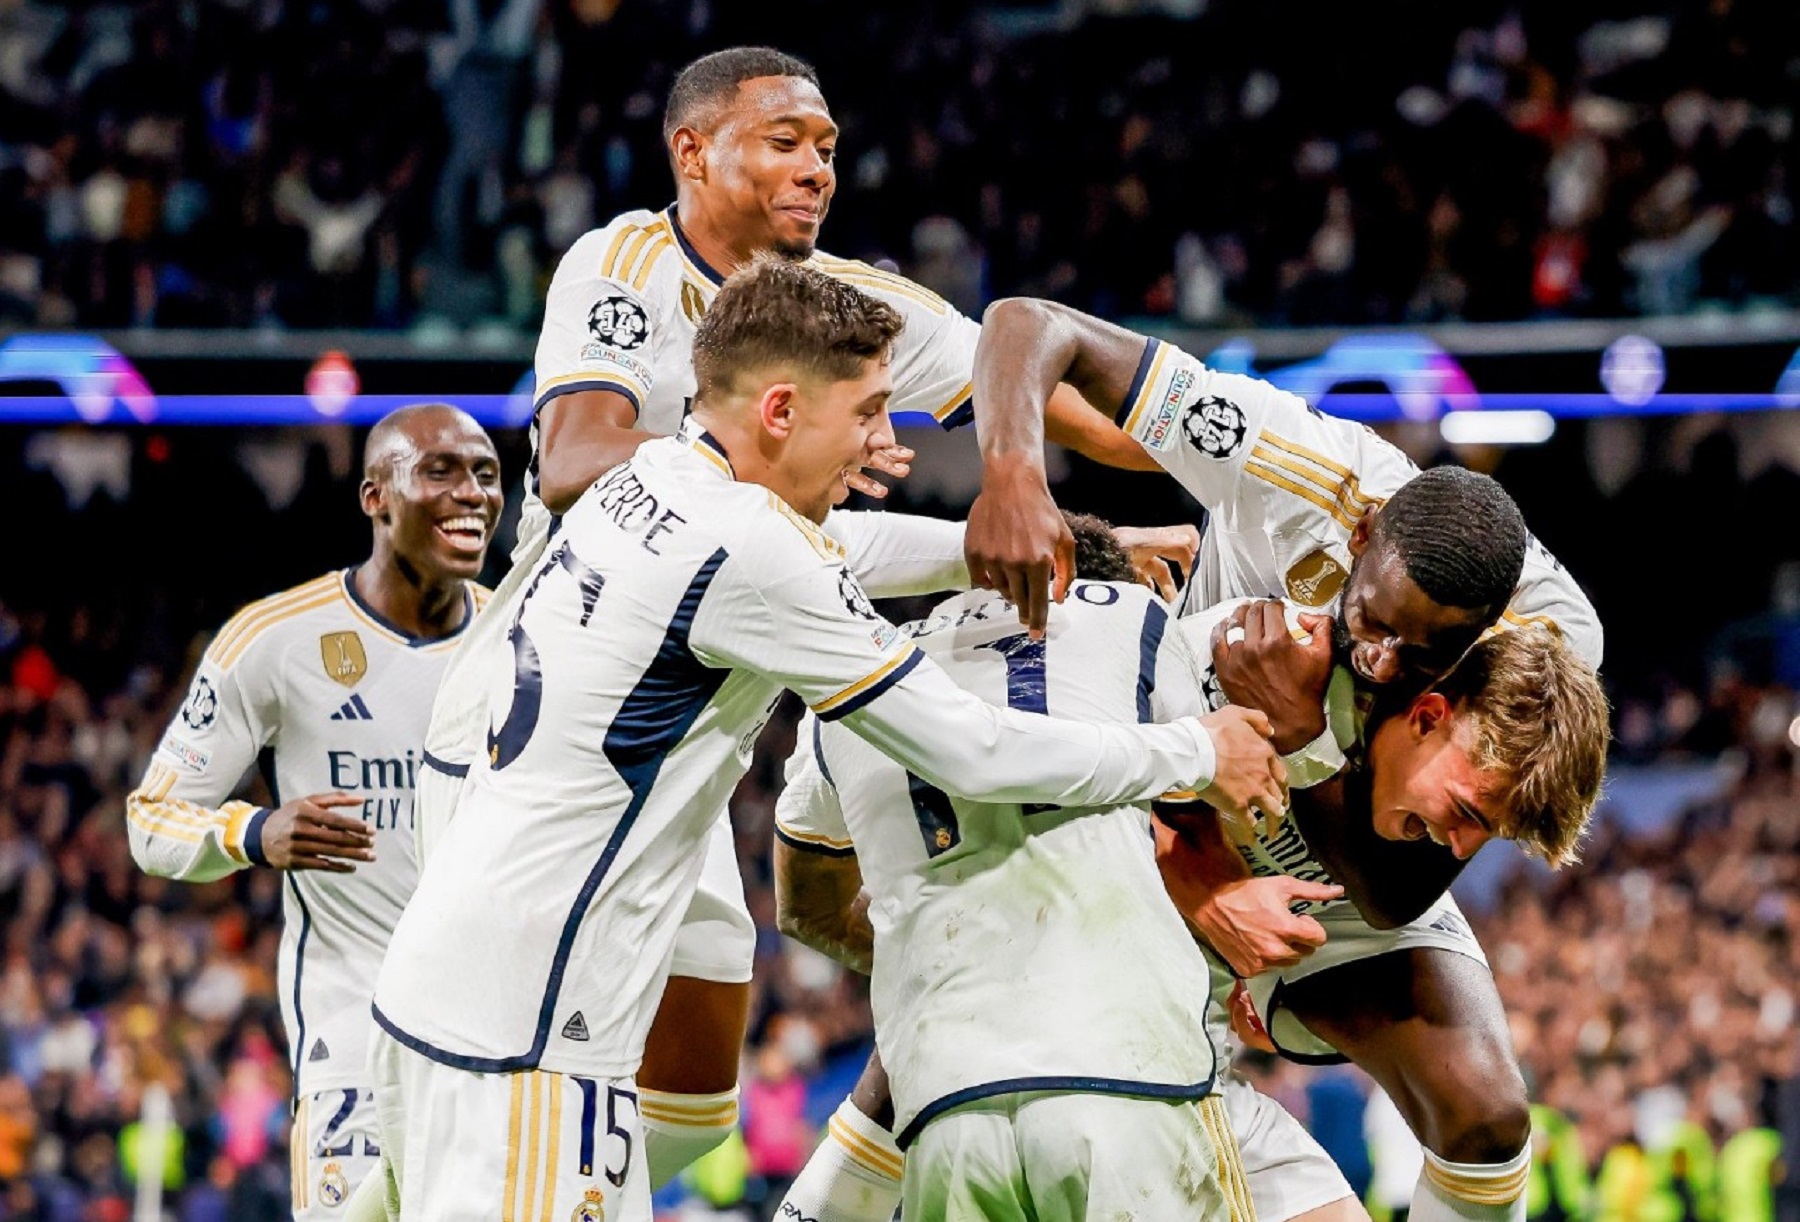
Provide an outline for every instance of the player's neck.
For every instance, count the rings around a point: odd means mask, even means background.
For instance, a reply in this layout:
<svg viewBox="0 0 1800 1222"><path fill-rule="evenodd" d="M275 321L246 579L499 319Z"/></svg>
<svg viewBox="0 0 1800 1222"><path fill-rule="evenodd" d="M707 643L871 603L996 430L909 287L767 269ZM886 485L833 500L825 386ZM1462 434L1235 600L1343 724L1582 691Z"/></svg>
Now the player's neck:
<svg viewBox="0 0 1800 1222"><path fill-rule="evenodd" d="M424 639L441 639L461 629L468 614L467 583L458 577L439 582L428 581L412 564L378 546L374 555L357 568L351 579L356 597L390 626L409 636Z"/></svg>
<svg viewBox="0 0 1800 1222"><path fill-rule="evenodd" d="M693 419L723 448L737 481L764 486L796 512L816 522L822 522L823 515L810 512L801 507L808 498L806 489L777 460L779 455L764 444L767 435L759 429L738 424L730 413L694 411Z"/></svg>
<svg viewBox="0 0 1800 1222"><path fill-rule="evenodd" d="M715 215L701 202L697 192L681 192L678 197L675 214L682 235L708 268L722 278L727 277L751 259L755 252L753 245L734 241L730 226L726 221L726 214Z"/></svg>

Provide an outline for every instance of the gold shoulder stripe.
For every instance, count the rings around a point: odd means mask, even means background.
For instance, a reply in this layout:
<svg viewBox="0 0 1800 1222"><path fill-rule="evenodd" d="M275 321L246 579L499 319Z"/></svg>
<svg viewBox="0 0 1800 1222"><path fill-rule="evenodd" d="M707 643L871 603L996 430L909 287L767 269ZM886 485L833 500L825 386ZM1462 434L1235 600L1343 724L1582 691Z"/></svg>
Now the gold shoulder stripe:
<svg viewBox="0 0 1800 1222"><path fill-rule="evenodd" d="M631 279L632 271L638 259L660 234L666 232L666 222L659 220L639 231L626 246L624 252L616 266L618 280L627 281Z"/></svg>
<svg viewBox="0 0 1800 1222"><path fill-rule="evenodd" d="M1293 458L1282 457L1270 452L1264 453L1265 460L1283 467L1312 481L1329 494L1345 500L1347 508L1355 509L1359 503L1363 510L1380 500L1361 493L1359 477L1354 471L1265 429L1256 440L1258 448L1268 451L1279 451ZM1324 469L1329 475L1316 471L1293 459L1300 459Z"/></svg>
<svg viewBox="0 0 1800 1222"><path fill-rule="evenodd" d="M1137 400L1131 405L1130 410L1120 428L1128 436L1135 438L1135 430L1144 407L1154 394L1161 393L1158 389L1162 372L1167 356L1173 349L1172 344L1160 343L1139 392Z"/></svg>
<svg viewBox="0 0 1800 1222"><path fill-rule="evenodd" d="M927 289L899 278L879 279L879 273L870 274L846 269L824 268L826 272L834 278L858 288L878 293L887 293L912 300L939 314L945 314L949 308L947 302Z"/></svg>
<svg viewBox="0 0 1800 1222"><path fill-rule="evenodd" d="M843 560L847 554L844 548L827 534L815 523L797 512L775 493L771 491L766 495L770 506L797 527L822 558L829 560Z"/></svg>
<svg viewBox="0 0 1800 1222"><path fill-rule="evenodd" d="M814 713L823 714L850 700L877 684L910 658L917 651L917 647L908 642L905 648L890 658L874 671L812 707Z"/></svg>
<svg viewBox="0 0 1800 1222"><path fill-rule="evenodd" d="M1259 462L1266 467L1278 467L1305 481L1329 499L1332 513L1349 528L1353 528L1374 502L1362 496L1353 475L1347 483L1321 482L1320 477L1306 467L1259 443L1252 449L1251 462Z"/></svg>
<svg viewBox="0 0 1800 1222"><path fill-rule="evenodd" d="M635 290L642 291L646 288L654 265L662 255L674 245L673 238L665 233L659 236L650 244L631 282Z"/></svg>
<svg viewBox="0 0 1800 1222"><path fill-rule="evenodd" d="M1311 486L1293 480L1275 470L1261 466L1253 460L1246 463L1245 472L1270 484L1283 489L1313 504L1328 514L1347 530L1353 530L1355 523L1338 505Z"/></svg>
<svg viewBox="0 0 1800 1222"><path fill-rule="evenodd" d="M601 262L600 273L603 278L617 278L617 266L621 249L629 238L641 231L644 227L633 224L624 226L614 238Z"/></svg>
<svg viewBox="0 0 1800 1222"><path fill-rule="evenodd" d="M238 636L253 629L260 619L278 612L298 602L308 600L341 579L339 574L331 573L275 595L251 603L238 611L220 630L208 647L207 656L214 657L228 648Z"/></svg>
<svg viewBox="0 0 1800 1222"><path fill-rule="evenodd" d="M333 588L316 595L308 601L292 604L278 613L262 618L247 631L241 634L214 661L223 669L230 669L257 639L279 624L339 601L344 601L341 589Z"/></svg>

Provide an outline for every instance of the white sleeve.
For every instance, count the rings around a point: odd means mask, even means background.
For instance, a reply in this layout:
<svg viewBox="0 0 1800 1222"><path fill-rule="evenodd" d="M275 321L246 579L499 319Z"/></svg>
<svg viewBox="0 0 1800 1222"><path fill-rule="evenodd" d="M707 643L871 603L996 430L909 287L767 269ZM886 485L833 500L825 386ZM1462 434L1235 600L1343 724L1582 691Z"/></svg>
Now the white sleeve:
<svg viewBox="0 0 1800 1222"><path fill-rule="evenodd" d="M968 589L969 581L964 549L965 523L903 513L848 511L833 511L825 520L824 531L847 549L849 568L872 598L889 598Z"/></svg>
<svg viewBox="0 0 1800 1222"><path fill-rule="evenodd" d="M1119 425L1228 530L1291 529L1296 522L1326 527L1346 538L1368 508L1389 496L1418 471L1405 455L1361 424L1320 413L1300 397L1254 377L1213 370L1174 346L1150 339L1118 416Z"/></svg>
<svg viewBox="0 0 1800 1222"><path fill-rule="evenodd" d="M785 785L778 799L775 814L776 836L798 850L833 856L850 856L855 850L838 794L822 756L821 732L823 723L809 712L803 717L797 732L796 748L786 763Z"/></svg>
<svg viewBox="0 0 1800 1222"><path fill-rule="evenodd" d="M211 881L253 864L260 855L260 826L268 811L243 801L226 801L270 738L257 694L246 690L247 656L226 669L210 650L197 671L184 703L169 724L138 787L125 799L128 836L133 858L148 874L197 882Z"/></svg>
<svg viewBox="0 0 1800 1222"><path fill-rule="evenodd" d="M1601 625L1589 598L1558 560L1533 536L1529 541L1521 582L1496 628L1541 623L1560 633L1582 659L1597 670L1602 660L1604 639Z"/></svg>
<svg viewBox="0 0 1800 1222"><path fill-rule="evenodd" d="M534 411L558 396L584 391L609 390L625 396L640 417L654 381L653 353L663 330L643 292L630 283L602 274L609 228L584 235L567 252L556 269L547 294L544 320L536 350Z"/></svg>
<svg viewBox="0 0 1800 1222"><path fill-rule="evenodd" d="M760 586L742 583L748 596L705 601L693 627L694 652L705 664L740 667L768 676L798 694L820 719L840 721L904 768L950 794L980 801L1102 806L1147 800L1169 791L1202 788L1209 783L1215 758L1210 738L1195 720L1144 726L1077 723L990 706L958 686L894 626L874 616L860 587L842 564L820 562Z"/></svg>

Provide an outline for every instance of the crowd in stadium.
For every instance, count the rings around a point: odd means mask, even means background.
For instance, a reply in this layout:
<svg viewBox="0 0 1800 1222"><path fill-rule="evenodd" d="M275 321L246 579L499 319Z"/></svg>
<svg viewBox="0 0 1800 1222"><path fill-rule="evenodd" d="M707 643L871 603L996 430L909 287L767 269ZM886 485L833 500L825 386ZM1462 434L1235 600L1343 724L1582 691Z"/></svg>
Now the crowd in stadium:
<svg viewBox="0 0 1800 1222"><path fill-rule="evenodd" d="M881 47L881 72L827 71L823 84L845 133L830 249L893 262L968 311L1004 293L1045 294L1108 316L1167 316L1193 323L1346 324L1665 313L1786 301L1794 285L1792 124L1778 6L1699 0L1657 6L1404 3L1375 23L1349 5L1309 12L1301 38L1278 6L1214 3L1177 21L1149 4L1096 6L1073 37L1028 7L803 3L788 7L783 48L832 64L836 47ZM554 261L580 233L626 207L661 206L669 192L657 118L674 69L707 47L768 39L756 8L672 0L124 4L14 0L0 21L0 319L51 326L404 326L483 323L532 332ZM1386 53L1401 26L1408 54Z"/></svg>

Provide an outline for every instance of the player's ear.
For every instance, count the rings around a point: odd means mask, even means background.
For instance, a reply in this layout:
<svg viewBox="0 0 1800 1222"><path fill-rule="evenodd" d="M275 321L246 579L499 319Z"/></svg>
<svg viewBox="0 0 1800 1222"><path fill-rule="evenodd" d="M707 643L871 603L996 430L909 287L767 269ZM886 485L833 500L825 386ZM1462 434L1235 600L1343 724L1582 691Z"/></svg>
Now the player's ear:
<svg viewBox="0 0 1800 1222"><path fill-rule="evenodd" d="M362 511L371 519L385 524L390 520L385 485L375 480L365 478L361 483L359 492Z"/></svg>
<svg viewBox="0 0 1800 1222"><path fill-rule="evenodd" d="M1381 506L1374 506L1361 516L1353 530L1347 546L1350 554L1353 558L1359 557L1367 548L1371 535L1374 521L1381 511Z"/></svg>
<svg viewBox="0 0 1800 1222"><path fill-rule="evenodd" d="M784 440L793 433L797 404L797 386L792 383L777 383L766 388L759 402L759 416L763 429L772 436Z"/></svg>
<svg viewBox="0 0 1800 1222"><path fill-rule="evenodd" d="M1419 738L1424 738L1450 718L1453 710L1449 700L1437 691L1428 691L1415 698L1408 711L1408 722Z"/></svg>
<svg viewBox="0 0 1800 1222"><path fill-rule="evenodd" d="M705 178L705 141L699 132L687 125L678 128L671 138L670 149L677 177L697 181Z"/></svg>

